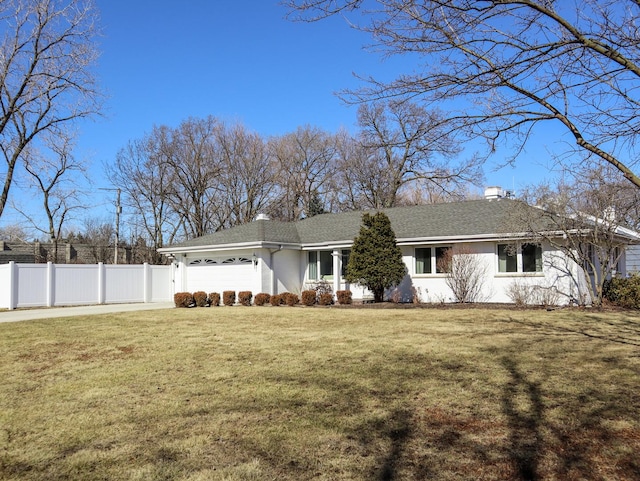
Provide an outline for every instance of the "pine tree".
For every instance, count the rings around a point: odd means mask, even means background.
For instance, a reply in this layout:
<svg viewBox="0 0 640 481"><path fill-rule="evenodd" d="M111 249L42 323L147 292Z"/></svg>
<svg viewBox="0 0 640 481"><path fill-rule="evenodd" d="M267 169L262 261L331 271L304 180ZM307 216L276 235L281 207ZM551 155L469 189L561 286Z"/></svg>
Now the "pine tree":
<svg viewBox="0 0 640 481"><path fill-rule="evenodd" d="M399 284L406 274L406 268L402 260L402 254L396 243L396 238L389 219L382 211L372 215L367 213L363 214L363 225L354 241L346 271L345 279L351 283L356 283L365 286L373 292L375 302L382 302L385 290Z"/></svg>
<svg viewBox="0 0 640 481"><path fill-rule="evenodd" d="M324 206L319 194L316 190L311 197L309 202L308 211L306 216L307 218L312 217L316 215L324 214L325 212Z"/></svg>

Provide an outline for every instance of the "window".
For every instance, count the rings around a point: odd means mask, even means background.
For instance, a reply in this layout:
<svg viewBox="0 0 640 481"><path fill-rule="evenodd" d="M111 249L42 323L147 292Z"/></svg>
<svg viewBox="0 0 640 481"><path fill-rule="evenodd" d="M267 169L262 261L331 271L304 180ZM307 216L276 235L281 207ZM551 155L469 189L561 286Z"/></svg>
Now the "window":
<svg viewBox="0 0 640 481"><path fill-rule="evenodd" d="M447 273L450 269L451 260L449 254L450 247L436 247L435 251L436 255L436 273Z"/></svg>
<svg viewBox="0 0 640 481"><path fill-rule="evenodd" d="M310 251L308 254L309 258L308 265L308 275L309 279L314 280L318 280L317 259L317 251Z"/></svg>
<svg viewBox="0 0 640 481"><path fill-rule="evenodd" d="M532 244L522 244L522 272L542 272L542 250L540 244Z"/></svg>
<svg viewBox="0 0 640 481"><path fill-rule="evenodd" d="M333 277L333 259L331 251L309 251L308 256L308 278L311 280L316 280L320 279L331 280Z"/></svg>
<svg viewBox="0 0 640 481"><path fill-rule="evenodd" d="M444 273L447 269L446 260L448 256L449 246L445 246L441 247L423 247L415 248L414 254L415 256L415 274L421 274Z"/></svg>
<svg viewBox="0 0 640 481"><path fill-rule="evenodd" d="M432 271L431 266L431 248L415 248L415 274L431 274Z"/></svg>
<svg viewBox="0 0 640 481"><path fill-rule="evenodd" d="M346 269L349 261L351 250L347 249L341 251L342 256L341 271L341 275L343 278L346 274Z"/></svg>
<svg viewBox="0 0 640 481"><path fill-rule="evenodd" d="M498 244L498 256L499 272L517 272L517 247L513 244Z"/></svg>
<svg viewBox="0 0 640 481"><path fill-rule="evenodd" d="M515 244L498 244L497 248L498 258L498 272L503 273L529 273L542 272L542 248L539 244L531 243L525 243L519 246Z"/></svg>
<svg viewBox="0 0 640 481"><path fill-rule="evenodd" d="M333 260L331 251L319 251L320 257L320 275L321 279L329 280L333 278Z"/></svg>

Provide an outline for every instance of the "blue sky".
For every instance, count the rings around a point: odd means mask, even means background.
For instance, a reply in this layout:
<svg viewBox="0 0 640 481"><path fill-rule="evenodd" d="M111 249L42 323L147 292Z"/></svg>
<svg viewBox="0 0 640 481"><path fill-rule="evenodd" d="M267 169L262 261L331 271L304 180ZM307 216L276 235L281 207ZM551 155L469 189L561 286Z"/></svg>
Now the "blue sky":
<svg viewBox="0 0 640 481"><path fill-rule="evenodd" d="M266 137L294 131L298 126L309 124L334 132L341 128L355 131L356 108L345 104L335 95L336 91L360 85L354 74L390 79L413 68L410 58L381 59L381 55L362 49L371 39L365 34L351 29L343 18L334 18L316 23L295 23L285 19L286 9L275 0L184 0L180 2L163 0L95 0L101 16L102 35L99 40L102 54L97 67L98 78L107 95L103 117L81 124L77 153L91 163L91 177L95 184L92 202L97 208L90 214L97 217L103 205L105 221L109 221L113 195L97 188L111 187L103 172L103 165L114 160L117 152L130 140L140 138L155 125L175 126L189 117L215 116L226 120L237 121ZM505 158L499 153L487 163L485 184L517 189L547 177L544 138L540 138L539 148L525 156L515 169L510 166L493 173L493 168ZM14 214L6 211L0 224L10 224L18 221Z"/></svg>

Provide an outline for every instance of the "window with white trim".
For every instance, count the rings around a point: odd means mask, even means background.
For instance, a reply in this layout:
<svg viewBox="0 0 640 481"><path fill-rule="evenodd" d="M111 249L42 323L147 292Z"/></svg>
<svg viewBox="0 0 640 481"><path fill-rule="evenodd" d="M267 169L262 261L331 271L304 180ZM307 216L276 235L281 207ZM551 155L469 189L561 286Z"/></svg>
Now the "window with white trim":
<svg viewBox="0 0 640 481"><path fill-rule="evenodd" d="M333 260L332 251L309 251L308 256L308 280L317 280L321 279L328 280L333 280Z"/></svg>
<svg viewBox="0 0 640 481"><path fill-rule="evenodd" d="M446 257L451 246L438 246L436 247L416 247L414 250L414 255L415 261L414 270L415 274L420 275L436 273L444 273L446 270L443 261Z"/></svg>
<svg viewBox="0 0 640 481"><path fill-rule="evenodd" d="M499 273L533 273L542 272L542 248L540 244L534 243L528 243L518 244L511 243L507 244L497 244L498 270Z"/></svg>

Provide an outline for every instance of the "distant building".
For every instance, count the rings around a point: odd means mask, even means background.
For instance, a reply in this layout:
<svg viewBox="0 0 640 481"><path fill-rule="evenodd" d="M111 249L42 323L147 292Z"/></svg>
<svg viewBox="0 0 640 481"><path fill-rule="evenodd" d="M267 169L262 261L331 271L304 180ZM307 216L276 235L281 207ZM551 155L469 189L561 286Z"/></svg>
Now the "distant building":
<svg viewBox="0 0 640 481"><path fill-rule="evenodd" d="M57 259L55 253L55 245L51 243L43 243L39 242L27 243L0 241L0 264L5 264L12 261L18 263L42 263L51 262L63 264L93 264L101 262L111 264L114 260L114 246L98 246L65 242L59 243L57 249ZM132 248L120 246L118 250L118 264L130 264L132 260Z"/></svg>

